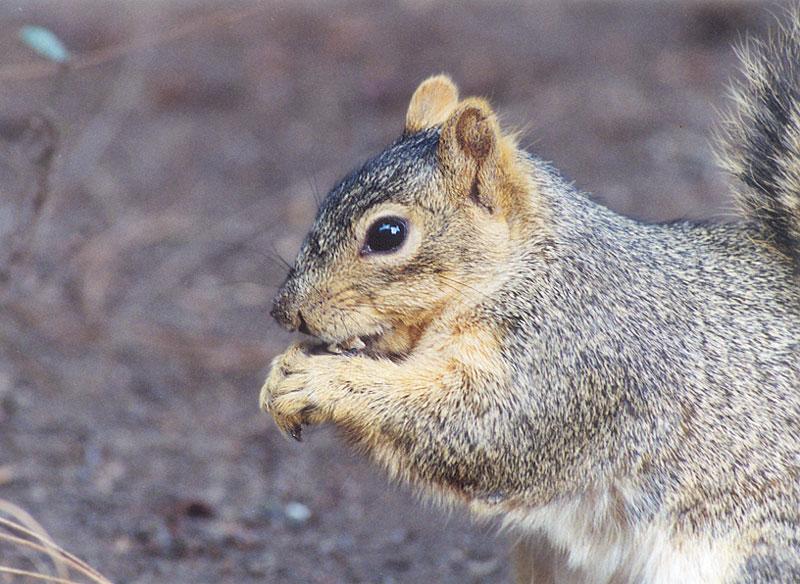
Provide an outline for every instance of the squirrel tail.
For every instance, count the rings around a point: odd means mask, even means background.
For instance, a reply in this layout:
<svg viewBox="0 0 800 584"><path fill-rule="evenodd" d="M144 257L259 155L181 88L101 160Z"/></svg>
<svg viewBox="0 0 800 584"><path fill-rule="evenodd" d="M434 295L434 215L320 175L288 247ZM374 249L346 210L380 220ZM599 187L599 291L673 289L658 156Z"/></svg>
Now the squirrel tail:
<svg viewBox="0 0 800 584"><path fill-rule="evenodd" d="M738 51L743 71L743 79L731 88L736 105L724 124L721 139L720 160L725 169L739 179L743 187L738 195L739 203L746 215L763 225L771 240L794 260L796 267L800 270L800 11L794 10L785 24L773 31L765 41L749 39Z"/></svg>

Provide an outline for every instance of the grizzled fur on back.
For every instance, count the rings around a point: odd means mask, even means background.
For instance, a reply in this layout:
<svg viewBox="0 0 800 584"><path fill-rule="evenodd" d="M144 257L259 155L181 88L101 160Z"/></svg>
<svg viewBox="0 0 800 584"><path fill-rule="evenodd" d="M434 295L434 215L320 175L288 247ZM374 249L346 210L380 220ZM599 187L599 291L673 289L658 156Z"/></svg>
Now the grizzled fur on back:
<svg viewBox="0 0 800 584"><path fill-rule="evenodd" d="M525 493L520 499L553 505L553 493L576 493L590 485L612 485L619 476L635 477L636 488L627 493L622 488L613 511L635 525L654 523L666 518L677 532L689 533L711 523L721 532L746 528L757 551L738 572L742 582L800 581L800 288L789 260L764 243L765 227L742 224L642 224L620 216L592 202L563 181L548 166L532 160L542 204L551 209L551 235L519 256L511 268L518 277L482 305L486 320L503 323L507 334L503 350L505 361L514 365L512 386L525 389L513 394L514 414L506 432L494 432L500 451L516 453L520 458L507 466L511 473L493 472L475 489L477 497L502 509L509 493ZM576 558L580 529L569 530L569 541L557 540L563 523L547 524L535 516L517 514L511 501L509 525L517 521L543 531ZM609 546L626 530L619 526L596 538ZM614 515L597 511L596 522L614 525ZM761 580L766 573L777 574L777 580Z"/></svg>

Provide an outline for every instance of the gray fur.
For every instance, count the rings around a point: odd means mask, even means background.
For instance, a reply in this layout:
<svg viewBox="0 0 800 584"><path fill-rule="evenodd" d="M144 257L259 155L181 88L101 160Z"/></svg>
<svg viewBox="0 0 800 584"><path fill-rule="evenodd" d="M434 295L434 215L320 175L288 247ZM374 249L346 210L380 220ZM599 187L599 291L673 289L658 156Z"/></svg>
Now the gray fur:
<svg viewBox="0 0 800 584"><path fill-rule="evenodd" d="M499 513L538 509L558 500L624 483L633 486L619 498L618 520L635 525L666 524L673 533L737 542L743 551L738 583L800 581L800 286L796 265L800 252L800 29L795 24L770 44L757 47L746 64L751 84L740 92L742 108L730 127L727 166L747 185L742 197L746 221L725 225L695 223L645 224L617 215L574 190L547 165L521 152L514 164L529 179L531 216L516 220L513 250L499 289L481 299L462 320L490 332L499 349L481 368L459 363L461 378L430 399L394 401L393 392L358 386L350 392L369 396L357 420L336 420L353 442L370 452L395 475L424 487L429 492L455 497ZM435 209L425 197L445 183L437 169L438 127L404 137L340 184L326 199L276 304L278 319L293 327L301 290L336 277L333 258L352 245L351 227L374 205L390 201L423 207L435 228L420 246L419 258L397 277L410 278L439 273L445 264L478 272L481 257L467 231L475 198L442 198ZM429 326L446 339L452 324L433 322ZM387 267L381 285L397 283ZM369 296L371 281L356 289Z"/></svg>

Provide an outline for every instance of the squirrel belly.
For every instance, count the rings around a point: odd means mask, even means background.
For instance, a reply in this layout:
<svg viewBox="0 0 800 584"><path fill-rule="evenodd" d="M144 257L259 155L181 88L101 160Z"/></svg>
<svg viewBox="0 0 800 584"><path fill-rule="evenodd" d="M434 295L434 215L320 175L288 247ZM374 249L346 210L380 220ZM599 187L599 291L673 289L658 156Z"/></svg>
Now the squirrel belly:
<svg viewBox="0 0 800 584"><path fill-rule="evenodd" d="M435 76L422 83L412 97L402 137L344 179L327 196L275 301L272 315L289 330L300 330L316 340L294 345L274 360L259 400L281 429L299 440L303 426L331 422L341 429L347 440L403 481L444 503L466 505L476 516L497 519L520 539L515 555L519 582L800 582L800 26L796 18L767 44L754 43L744 54L747 81L739 89L738 108L728 122L724 164L741 183L740 201L745 220L730 224L683 222L646 225L603 208L565 182L554 169L518 147L515 136L503 131L485 99L461 98L449 77Z"/></svg>

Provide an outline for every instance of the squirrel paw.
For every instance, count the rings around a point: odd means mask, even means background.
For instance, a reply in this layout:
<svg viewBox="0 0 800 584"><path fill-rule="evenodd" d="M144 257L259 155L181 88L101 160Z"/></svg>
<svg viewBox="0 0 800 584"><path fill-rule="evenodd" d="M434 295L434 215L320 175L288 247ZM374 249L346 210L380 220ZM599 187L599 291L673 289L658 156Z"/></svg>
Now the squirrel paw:
<svg viewBox="0 0 800 584"><path fill-rule="evenodd" d="M288 350L274 359L268 376L261 390L260 397L261 408L271 414L279 428L296 440L300 441L302 437L302 424L316 424L330 419L334 403L338 400L335 384L331 381L331 359L344 358L335 356L309 354L312 347L304 342L291 345Z"/></svg>

